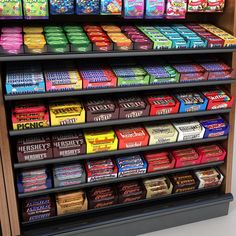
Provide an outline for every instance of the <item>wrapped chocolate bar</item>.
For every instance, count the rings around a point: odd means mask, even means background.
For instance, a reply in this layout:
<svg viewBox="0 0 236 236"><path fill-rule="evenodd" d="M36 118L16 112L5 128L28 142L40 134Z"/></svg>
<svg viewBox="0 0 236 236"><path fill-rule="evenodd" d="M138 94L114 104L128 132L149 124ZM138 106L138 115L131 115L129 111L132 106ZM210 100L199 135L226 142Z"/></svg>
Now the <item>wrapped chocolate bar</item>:
<svg viewBox="0 0 236 236"><path fill-rule="evenodd" d="M168 177L164 176L162 176L160 177L151 179L147 179L143 181L143 183L145 187L147 192L146 194L146 198L154 198L169 195L172 193L173 186Z"/></svg>
<svg viewBox="0 0 236 236"><path fill-rule="evenodd" d="M77 155L84 154L86 149L86 145L84 137L82 132L75 131L73 132L69 132L62 134L56 134L52 135L53 157L54 155L55 159L57 157L76 156Z"/></svg>
<svg viewBox="0 0 236 236"><path fill-rule="evenodd" d="M17 157L19 162L24 162L41 160L53 158L52 148L51 139L49 136L45 135L38 135L36 136L28 136L21 138L17 139L16 147L17 151Z"/></svg>
<svg viewBox="0 0 236 236"><path fill-rule="evenodd" d="M136 181L130 181L128 182L123 182L118 184L117 186L117 190L119 201L119 203L126 203L136 201L143 199L145 199L146 195L146 190L142 182Z"/></svg>
<svg viewBox="0 0 236 236"><path fill-rule="evenodd" d="M230 126L221 116L208 116L210 117L206 117L199 119L199 121L202 127L205 129L204 138L216 137L220 136L224 136L228 135L229 130Z"/></svg>
<svg viewBox="0 0 236 236"><path fill-rule="evenodd" d="M193 148L184 148L182 149L178 149L174 150L171 152L176 161L175 163L175 167L177 168L187 166L195 165L199 165L201 162L201 158L202 156L198 154L198 152Z"/></svg>
<svg viewBox="0 0 236 236"><path fill-rule="evenodd" d="M117 99L117 101L119 109L119 117L120 119L135 118L139 117L148 116L149 114L150 105L147 102L144 98L137 96L119 96Z"/></svg>
<svg viewBox="0 0 236 236"><path fill-rule="evenodd" d="M74 185L78 185L86 182L86 174L83 166L79 163L75 163L71 164L63 165L58 165L54 166L53 170L54 186L55 187L60 187Z"/></svg>
<svg viewBox="0 0 236 236"><path fill-rule="evenodd" d="M152 152L146 153L145 152L144 157L147 163L147 172L152 172L159 171L163 170L170 169L174 168L175 162L175 160L171 154L171 153L165 151L161 152L158 152L154 151Z"/></svg>
<svg viewBox="0 0 236 236"><path fill-rule="evenodd" d="M91 182L100 181L108 179L117 178L117 168L114 162L111 158L107 159L91 160L86 161L85 164L86 171L87 177L87 182Z"/></svg>
<svg viewBox="0 0 236 236"><path fill-rule="evenodd" d="M212 162L223 161L225 159L226 155L226 150L221 147L220 145L215 144L211 144L209 145L204 145L196 147L197 152L201 155L201 163L207 163Z"/></svg>
<svg viewBox="0 0 236 236"><path fill-rule="evenodd" d="M146 146L148 145L149 136L147 132L142 126L137 126L137 125L132 127L124 126L115 128L115 131L117 136L119 140L119 149L133 148L137 147Z"/></svg>
<svg viewBox="0 0 236 236"><path fill-rule="evenodd" d="M178 113L180 104L178 100L173 96L168 94L153 94L147 96L147 100L150 105L150 116L162 115Z"/></svg>
<svg viewBox="0 0 236 236"><path fill-rule="evenodd" d="M97 129L89 129L84 131L84 134L86 142L86 149L87 154L92 153L100 152L104 151L108 151L117 150L118 142L118 140L114 131L110 128L101 128Z"/></svg>
<svg viewBox="0 0 236 236"><path fill-rule="evenodd" d="M173 193L181 193L191 191L197 188L199 184L199 182L193 174L192 172L180 172L182 173L177 173L170 175L170 180L173 185Z"/></svg>
<svg viewBox="0 0 236 236"><path fill-rule="evenodd" d="M178 135L178 133L174 126L169 122L159 122L157 123L152 123L145 125L145 129L146 129L150 137L149 140L149 145L161 144L166 143L176 142Z"/></svg>
<svg viewBox="0 0 236 236"><path fill-rule="evenodd" d="M50 114L51 126L58 126L83 123L85 122L85 110L82 103L76 100L61 100L59 101L55 101L50 103L49 108Z"/></svg>
<svg viewBox="0 0 236 236"><path fill-rule="evenodd" d="M113 186L99 186L101 187L96 187L89 189L87 193L89 205L89 209L93 209L105 207L117 204L117 200L118 200L116 192Z"/></svg>
<svg viewBox="0 0 236 236"><path fill-rule="evenodd" d="M25 199L22 202L22 211L23 219L25 222L29 222L36 221L48 218L54 216L55 216L55 205L52 199L49 195L45 195L45 196L34 197Z"/></svg>
<svg viewBox="0 0 236 236"><path fill-rule="evenodd" d="M214 187L219 186L221 185L224 178L224 177L220 171L218 169L214 168L209 168L207 169L206 169L195 171L195 174L199 181L199 185L198 187L199 189L204 188Z"/></svg>
<svg viewBox="0 0 236 236"><path fill-rule="evenodd" d="M90 99L85 102L84 105L86 112L86 121L89 122L100 122L109 120L113 120L118 119L119 113L119 108L115 101L111 100L113 99L105 98L93 98L95 99Z"/></svg>
<svg viewBox="0 0 236 236"><path fill-rule="evenodd" d="M175 93L176 98L179 100L180 104L179 112L193 112L206 110L207 104L208 102L206 98L200 93L193 91L185 90L181 91L181 90Z"/></svg>
<svg viewBox="0 0 236 236"><path fill-rule="evenodd" d="M124 177L132 175L136 175L146 173L147 165L147 164L143 157L137 154L137 155L128 156L120 157L116 158L116 162L118 169L118 177Z"/></svg>
<svg viewBox="0 0 236 236"><path fill-rule="evenodd" d="M39 168L37 169L28 169L20 171L17 175L17 182L18 192L20 193L24 193L38 191L40 190L52 188L52 181L50 173L48 169L44 168Z"/></svg>
<svg viewBox="0 0 236 236"><path fill-rule="evenodd" d="M183 141L188 140L199 139L203 138L205 132L205 128L196 120L189 118L184 118L186 119L177 120L173 122L172 122L174 126L178 132L178 137L177 141Z"/></svg>
<svg viewBox="0 0 236 236"><path fill-rule="evenodd" d="M84 191L82 190L78 191L64 193L60 193L56 194L56 198L57 214L60 215L75 213L85 211L88 209L88 203L86 195Z"/></svg>

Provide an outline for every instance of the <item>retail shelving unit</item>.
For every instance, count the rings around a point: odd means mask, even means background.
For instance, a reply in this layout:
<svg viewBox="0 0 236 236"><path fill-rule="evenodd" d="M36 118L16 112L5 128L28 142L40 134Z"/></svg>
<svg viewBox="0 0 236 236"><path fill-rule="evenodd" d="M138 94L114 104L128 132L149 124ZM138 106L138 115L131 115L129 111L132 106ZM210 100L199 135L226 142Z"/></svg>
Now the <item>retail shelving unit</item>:
<svg viewBox="0 0 236 236"><path fill-rule="evenodd" d="M116 88L53 93L49 92L42 94L19 95L15 96L4 95L4 77L0 86L0 112L1 116L0 129L1 138L0 143L2 155L2 168L0 164L0 175L2 169L5 182L10 225L11 231L7 231L3 236L14 235L69 235L90 236L99 235L106 236L125 235L130 236L202 220L227 214L230 201L232 201L231 186L233 153L235 114L235 106L231 109L197 112L130 119L73 125L58 127L52 127L18 131L11 130L9 123L9 118L8 108L12 101L32 99L47 99L59 97L81 96L99 94L105 94L170 89L181 87L199 87L211 85L225 85L232 95L236 96L235 80L225 80L151 86L144 86L124 88ZM169 144L156 145L138 148L91 154L55 159L24 163L16 163L12 149L14 138L27 134L34 134L88 128L92 128L111 125L130 124L160 120L175 119L184 117L203 116L212 114L221 114L227 119L231 126L229 137L220 137L201 140L186 141ZM124 154L174 147L213 141L219 141L227 150L227 157L225 161L152 173L117 179L93 183L87 183L75 186L54 188L31 193L17 194L15 183L15 172L23 168L82 160ZM199 169L211 166L218 166L225 176L222 187L203 190L195 190L185 194L173 194L167 197L145 200L93 210L67 216L57 216L31 223L21 222L19 202L22 198L44 194L60 192L85 188L127 180L138 179L189 170ZM73 59L88 59L93 60L102 58L151 57L168 55L197 54L223 54L231 65L236 68L236 48L223 49L213 49L175 50L118 52L100 53L90 53L80 54L70 53L57 55L53 54L31 55L0 56L3 68L5 62L48 60ZM226 7L223 13L217 14L202 13L194 16L195 21L211 22L233 34L236 35L236 17L234 0L226 0ZM186 20L193 21L189 15ZM99 21L98 16L94 21ZM0 204L0 208L5 209Z"/></svg>

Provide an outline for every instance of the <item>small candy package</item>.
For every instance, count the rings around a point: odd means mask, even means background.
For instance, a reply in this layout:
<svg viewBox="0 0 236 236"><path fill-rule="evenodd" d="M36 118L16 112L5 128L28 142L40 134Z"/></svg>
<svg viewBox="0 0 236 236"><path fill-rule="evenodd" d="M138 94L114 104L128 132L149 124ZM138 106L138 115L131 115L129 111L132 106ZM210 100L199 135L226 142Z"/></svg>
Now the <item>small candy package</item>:
<svg viewBox="0 0 236 236"><path fill-rule="evenodd" d="M147 146L148 144L149 136L146 130L141 126L134 126L130 127L126 126L122 126L115 129L116 134L119 140L119 149L136 148L136 147Z"/></svg>
<svg viewBox="0 0 236 236"><path fill-rule="evenodd" d="M205 145L196 147L197 152L201 155L201 163L207 163L212 162L223 161L225 159L226 155L226 150L221 147L220 145L215 144L211 144L209 145Z"/></svg>
<svg viewBox="0 0 236 236"><path fill-rule="evenodd" d="M216 88L214 89L206 89L202 91L203 94L208 100L207 110L222 109L231 108L233 104L234 98L235 97L231 97L226 91L219 89L221 88Z"/></svg>
<svg viewBox="0 0 236 236"><path fill-rule="evenodd" d="M1 0L0 3L0 10L1 8L0 14L0 18L1 20L16 19L23 19L22 6L22 1L20 0Z"/></svg>
<svg viewBox="0 0 236 236"><path fill-rule="evenodd" d="M112 32L108 32L107 34L113 43L114 45L114 50L118 50L123 51L132 50L133 48L133 44L131 40L131 39L128 38L124 33L120 32L119 33L115 32L114 33Z"/></svg>
<svg viewBox="0 0 236 236"><path fill-rule="evenodd" d="M121 15L122 7L122 0L101 0L100 13L100 14L105 15Z"/></svg>
<svg viewBox="0 0 236 236"><path fill-rule="evenodd" d="M56 194L56 198L57 214L58 215L70 214L75 213L86 211L88 208L88 201L86 195L86 193L82 190L78 190L80 191L68 192L64 193L60 193Z"/></svg>
<svg viewBox="0 0 236 236"><path fill-rule="evenodd" d="M124 10L123 8L124 14L124 18L129 19L139 19L144 17L144 4L145 6L144 0L124 0Z"/></svg>
<svg viewBox="0 0 236 236"><path fill-rule="evenodd" d="M25 136L27 137L17 139L16 149L17 151L17 157L19 162L28 162L53 158L52 147L51 140L49 136L43 135L39 135L35 136Z"/></svg>
<svg viewBox="0 0 236 236"><path fill-rule="evenodd" d="M192 91L187 90L183 91L185 90L175 93L175 97L179 100L180 104L179 112L193 112L206 110L206 109L208 102L207 98L205 97L200 93Z"/></svg>
<svg viewBox="0 0 236 236"><path fill-rule="evenodd" d="M79 15L98 15L100 12L100 0L76 0L76 14Z"/></svg>
<svg viewBox="0 0 236 236"><path fill-rule="evenodd" d="M51 125L52 126L58 126L74 124L85 123L85 110L82 103L80 101L72 100L66 100L64 101L63 100L59 101L51 102L49 106Z"/></svg>
<svg viewBox="0 0 236 236"><path fill-rule="evenodd" d="M210 117L203 118L199 120L200 123L205 130L204 137L205 138L209 138L213 137L224 136L228 135L230 127L230 125L220 116L208 116Z"/></svg>
<svg viewBox="0 0 236 236"><path fill-rule="evenodd" d="M105 180L110 179L117 178L117 168L114 162L111 158L107 159L91 160L86 161L85 164L87 178L87 182L92 182Z"/></svg>
<svg viewBox="0 0 236 236"><path fill-rule="evenodd" d="M198 165L201 163L202 156L198 154L198 152L193 148L182 148L184 149L180 149L174 150L171 152L176 161L175 163L175 167L178 168L179 168L187 166Z"/></svg>
<svg viewBox="0 0 236 236"><path fill-rule="evenodd" d="M205 10L207 6L207 0L189 0L188 3L188 12L201 12L205 11Z"/></svg>
<svg viewBox="0 0 236 236"><path fill-rule="evenodd" d="M175 160L172 155L171 153L165 151L161 152L152 151L154 152L145 153L144 157L147 163L147 172L153 172L165 170L169 169L173 169L175 165Z"/></svg>
<svg viewBox="0 0 236 236"><path fill-rule="evenodd" d="M187 0L167 0L166 13L166 18L169 19L184 19L186 14L187 8Z"/></svg>
<svg viewBox="0 0 236 236"><path fill-rule="evenodd" d="M153 145L160 144L176 142L178 134L177 130L174 127L170 122L157 122L159 123L154 123L145 125L145 129L146 129L150 137L149 141L149 145Z"/></svg>
<svg viewBox="0 0 236 236"><path fill-rule="evenodd" d="M61 165L57 165L53 167L53 173L54 183L54 187L61 187L74 185L78 185L86 182L86 174L82 164L78 163L72 163L74 164Z"/></svg>
<svg viewBox="0 0 236 236"><path fill-rule="evenodd" d="M206 12L223 12L223 11L225 4L225 0L207 0L207 3L205 9Z"/></svg>
<svg viewBox="0 0 236 236"><path fill-rule="evenodd" d="M85 140L82 132L78 132L74 131L75 132L69 132L61 134L56 134L52 135L52 136L53 156L56 158L70 156L77 156L83 154L85 154L86 146Z"/></svg>
<svg viewBox="0 0 236 236"><path fill-rule="evenodd" d="M85 130L84 133L85 138L87 147L86 152L87 154L92 153L107 151L117 150L118 142L118 140L114 131L110 128L101 128L99 129L95 129Z"/></svg>
<svg viewBox="0 0 236 236"><path fill-rule="evenodd" d="M137 96L127 96L123 95L125 96L119 96L117 99L117 101L119 109L119 118L121 119L134 118L148 116L149 114L150 106L144 98Z"/></svg>
<svg viewBox="0 0 236 236"><path fill-rule="evenodd" d="M168 94L162 95L157 94L147 95L147 100L150 105L150 116L163 115L178 113L179 109L180 103L174 96Z"/></svg>
<svg viewBox="0 0 236 236"><path fill-rule="evenodd" d="M207 169L206 169L195 171L195 174L199 181L199 185L198 188L200 189L205 188L216 187L221 185L224 178L223 174L217 169L215 168L209 168Z"/></svg>
<svg viewBox="0 0 236 236"><path fill-rule="evenodd" d="M50 0L50 14L53 15L69 15L74 14L74 0Z"/></svg>
<svg viewBox="0 0 236 236"><path fill-rule="evenodd" d="M32 101L29 101L25 102L20 102L16 103L12 110L12 118L13 130L21 130L26 129L37 128L48 127L49 125L49 116L47 108L45 105L39 102Z"/></svg>
<svg viewBox="0 0 236 236"><path fill-rule="evenodd" d="M147 165L147 164L143 157L139 155L132 155L134 156L130 156L120 157L116 158L116 162L118 169L118 177L124 177L133 175L137 175L146 173Z"/></svg>
<svg viewBox="0 0 236 236"><path fill-rule="evenodd" d="M41 33L39 33L29 34L28 33L24 35L24 40L25 52L28 53L42 53L47 52L46 40L45 39L44 35Z"/></svg>
<svg viewBox="0 0 236 236"><path fill-rule="evenodd" d="M46 0L34 0L36 1L28 0L24 0L23 3L24 14L24 18L29 20L32 19L47 19L49 18L48 5L48 1Z"/></svg>
<svg viewBox="0 0 236 236"><path fill-rule="evenodd" d="M22 212L23 218L25 222L30 222L44 219L52 217L56 215L55 205L53 199L48 195L45 195L41 196L24 199L22 202Z"/></svg>
<svg viewBox="0 0 236 236"><path fill-rule="evenodd" d="M169 195L171 194L173 189L173 185L172 184L167 176L161 176L157 178L147 179L143 181L145 187L147 192L146 194L146 198L155 198L164 196Z"/></svg>
<svg viewBox="0 0 236 236"><path fill-rule="evenodd" d="M146 0L145 9L145 18L152 19L159 19L164 18L165 8L165 0Z"/></svg>

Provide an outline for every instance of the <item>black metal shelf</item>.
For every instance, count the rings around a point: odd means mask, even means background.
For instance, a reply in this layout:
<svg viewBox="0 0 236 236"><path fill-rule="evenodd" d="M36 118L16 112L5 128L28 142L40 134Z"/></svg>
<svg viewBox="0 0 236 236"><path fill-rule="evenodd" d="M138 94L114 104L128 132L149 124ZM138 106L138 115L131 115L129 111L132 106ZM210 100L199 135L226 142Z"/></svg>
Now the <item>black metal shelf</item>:
<svg viewBox="0 0 236 236"><path fill-rule="evenodd" d="M53 98L60 97L81 96L102 94L121 93L127 92L144 91L148 91L159 90L175 88L180 88L204 86L211 86L229 84L236 82L236 79L218 79L220 80L203 81L184 83L180 83L160 84L156 85L138 86L126 87L104 88L95 89L81 90L74 91L54 92L49 92L41 93L29 94L7 95L4 96L6 101L26 100L29 99L40 99Z"/></svg>
<svg viewBox="0 0 236 236"><path fill-rule="evenodd" d="M85 53L69 53L55 54L51 53L39 54L29 54L7 55L1 55L0 58L0 62L13 61L26 61L31 60L29 61L38 60L46 60L69 59L78 59L101 58L109 58L120 57L118 58L125 57L148 56L175 55L191 54L220 53L227 53L236 52L236 47L231 47L233 48L204 48L198 49L200 48L192 49L178 49L160 50L138 51L133 50L127 51L120 51L100 52L96 52L96 51Z"/></svg>
<svg viewBox="0 0 236 236"><path fill-rule="evenodd" d="M33 129L17 130L10 130L9 133L10 136L19 136L32 134L45 133L54 132L65 131L90 128L94 128L101 127L119 125L132 124L146 122L165 120L181 118L192 117L209 115L230 113L230 109L220 109L218 110L210 110L194 112L182 113L164 115L154 116L143 117L126 119L113 120L98 122L93 122L85 123L70 125L61 126L47 127Z"/></svg>
<svg viewBox="0 0 236 236"><path fill-rule="evenodd" d="M86 154L75 156L71 156L59 158L55 158L46 160L34 161L33 162L17 163L14 164L14 168L17 169L46 165L51 164L65 163L70 162L82 160L90 160L96 158L100 158L113 156L120 155L135 153L149 151L167 148L177 147L196 144L212 142L222 141L227 139L229 137L225 136L219 136L221 137L216 137L203 139L199 139L169 143L153 145L140 147L111 151L103 152L99 152L90 154Z"/></svg>
<svg viewBox="0 0 236 236"><path fill-rule="evenodd" d="M179 168L177 168L155 172L136 175L135 175L119 178L110 179L101 181L85 183L80 184L71 186L60 187L56 187L49 189L42 190L28 193L20 193L18 194L18 198L24 198L36 196L49 194L61 192L77 190L87 188L93 187L110 184L138 179L149 178L169 174L186 171L200 169L216 166L218 166L224 163L224 161L217 161L219 162L215 162L198 165L191 166Z"/></svg>

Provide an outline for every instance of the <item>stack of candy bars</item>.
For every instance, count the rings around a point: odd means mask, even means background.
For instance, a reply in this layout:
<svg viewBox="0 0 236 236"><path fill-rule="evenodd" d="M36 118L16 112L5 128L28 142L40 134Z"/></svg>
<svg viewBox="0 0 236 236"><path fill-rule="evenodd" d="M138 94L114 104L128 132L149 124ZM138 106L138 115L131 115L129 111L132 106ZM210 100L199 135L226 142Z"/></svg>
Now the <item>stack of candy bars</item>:
<svg viewBox="0 0 236 236"><path fill-rule="evenodd" d="M232 47L236 46L236 38L232 35L221 29L211 24L179 24L157 25L131 25L121 26L113 24L86 24L82 25L68 25L62 26L58 25L34 26L8 26L1 28L1 48L2 53L16 54L23 53L46 53L44 52L58 53L77 52L82 53L92 51L113 51L152 50L170 49L197 48Z"/></svg>
<svg viewBox="0 0 236 236"><path fill-rule="evenodd" d="M177 193L185 193L197 189L217 187L221 185L224 177L218 169L214 167L210 168L186 172L181 172L165 176L160 176L155 178L140 180L135 180L117 183L116 185L103 185L83 190L55 194L55 201L53 196L48 196L48 195L37 197L27 198L22 201L22 212L24 221L36 221L51 217L55 215L66 215L78 213L88 210L100 208L105 208L113 205L133 202L145 199L156 198L157 200L165 196Z"/></svg>

